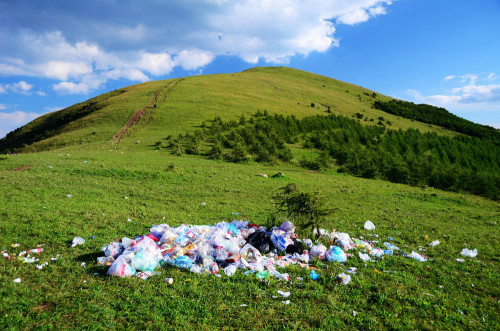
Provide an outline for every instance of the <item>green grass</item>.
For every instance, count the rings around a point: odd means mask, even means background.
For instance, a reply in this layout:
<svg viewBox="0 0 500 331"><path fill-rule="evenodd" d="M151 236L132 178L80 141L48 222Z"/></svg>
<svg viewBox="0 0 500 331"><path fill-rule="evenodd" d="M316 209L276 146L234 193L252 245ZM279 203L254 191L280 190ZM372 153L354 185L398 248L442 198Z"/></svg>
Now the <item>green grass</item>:
<svg viewBox="0 0 500 331"><path fill-rule="evenodd" d="M64 328L235 329L357 328L396 329L497 329L499 324L499 239L500 204L480 197L357 178L330 171L310 172L292 165L233 164L189 156L176 157L161 151L157 152L145 143L135 145L134 134L122 144L68 147L57 151L4 156L0 160L0 249L15 253L44 244L39 264L60 253L61 258L38 271L33 264L23 264L17 259L0 259L0 329ZM96 257L103 255L100 248L116 238L145 234L152 225L164 222L176 227L182 223L207 224L232 220L236 211L245 219L263 224L273 210L271 198L279 188L292 182L308 192L319 188L328 201L329 207L340 208L323 224L324 228L383 242L390 236L395 238L394 243L408 253L423 246L431 260L425 263L397 256L366 264L356 257L350 257L343 267L333 263L316 263L322 278L318 281L309 280L307 269L288 268L293 282L287 283L272 279L267 283L238 273L233 277L204 277L170 267L161 270L161 274L144 281L136 278L124 279L105 276L107 268L96 266ZM348 287L335 285L334 276L351 266L359 268ZM460 252L465 247L478 249L478 257L459 264ZM290 305L284 305L281 298L273 299L278 289L290 291ZM264 173L271 175L281 170L287 176L282 179L266 179L257 175ZM373 233L362 229L365 220L372 220L378 228ZM70 248L74 236L81 236L87 240L84 245ZM426 247L431 240L439 240L442 244L433 248ZM174 278L174 285L163 283L165 276ZM25 165L30 166L24 170L11 170ZM23 281L18 284L12 281L18 277ZM17 249L10 246L15 243L21 243Z"/></svg>
<svg viewBox="0 0 500 331"><path fill-rule="evenodd" d="M241 73L197 76L138 84L104 94L88 101L68 108L59 112L59 116L76 112L90 102L95 102L98 110L78 119L71 120L68 116L60 118L53 113L45 115L22 128L13 138L17 142L20 151L31 152L56 149L65 146L99 146L103 143L112 143L113 137L127 122L136 111L146 106L155 92L159 95L156 103L147 109L152 111L150 122L143 120L130 130L130 136L124 136L120 145L133 145L139 139L143 145L150 145L169 135L175 135L196 129L203 121L211 120L218 115L224 120L237 119L243 114L247 116L265 110L272 114L294 115L298 117L325 114L329 106L332 113L353 117L357 112L363 115L362 123L371 125L378 122L378 117L382 116L392 123L388 128L397 129L415 128L423 132L430 132L451 136L457 134L443 128L399 117L371 108L375 100L388 101L393 98L379 94L375 99L363 93L372 94L371 90L330 78L294 69L281 67L253 68ZM57 119L62 122L49 138L41 140L23 147L23 140L27 133L56 122ZM0 142L0 152L14 149Z"/></svg>

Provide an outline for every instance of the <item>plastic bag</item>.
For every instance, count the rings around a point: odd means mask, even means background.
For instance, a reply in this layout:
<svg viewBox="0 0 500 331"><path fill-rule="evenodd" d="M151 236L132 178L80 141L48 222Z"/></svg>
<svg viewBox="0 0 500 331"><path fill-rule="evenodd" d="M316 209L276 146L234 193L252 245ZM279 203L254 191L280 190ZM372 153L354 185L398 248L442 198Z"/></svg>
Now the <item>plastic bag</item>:
<svg viewBox="0 0 500 331"><path fill-rule="evenodd" d="M347 258L347 257L345 253L341 248L336 246L332 246L326 253L326 259L331 262L337 262L341 263L346 262Z"/></svg>
<svg viewBox="0 0 500 331"><path fill-rule="evenodd" d="M275 270L273 270L272 272L271 270L271 275L272 275L280 280L282 280L286 281L290 280L290 276L286 273L281 274L281 273Z"/></svg>
<svg viewBox="0 0 500 331"><path fill-rule="evenodd" d="M133 266L129 263L125 257L121 256L111 265L111 266L108 270L107 275L122 277L127 277L132 276L136 274L136 271Z"/></svg>
<svg viewBox="0 0 500 331"><path fill-rule="evenodd" d="M337 283L343 285L348 285L351 280L351 276L344 273L342 273L337 276Z"/></svg>
<svg viewBox="0 0 500 331"><path fill-rule="evenodd" d="M288 234L282 232L284 231L274 231L272 235L271 236L271 240L275 248L282 252L285 251L286 247L291 244L293 244L293 242Z"/></svg>
<svg viewBox="0 0 500 331"><path fill-rule="evenodd" d="M427 261L427 257L426 259L425 257L421 255L416 252L412 251L412 253L407 257L412 258L418 261L422 262L426 262Z"/></svg>
<svg viewBox="0 0 500 331"><path fill-rule="evenodd" d="M384 245L387 249L392 250L398 250L400 249L396 246L388 242L384 242Z"/></svg>
<svg viewBox="0 0 500 331"><path fill-rule="evenodd" d="M270 275L269 271L265 270L263 271L262 271L258 273L257 273L256 277L261 280L269 277Z"/></svg>
<svg viewBox="0 0 500 331"><path fill-rule="evenodd" d="M256 232L249 234L247 242L248 243L257 249L262 253L264 254L268 253L271 249L273 245L271 241L271 237L268 233L261 231L256 231Z"/></svg>
<svg viewBox="0 0 500 331"><path fill-rule="evenodd" d="M477 249L471 250L470 250L466 248L464 248L461 253L463 256L470 257L476 257L477 255Z"/></svg>
<svg viewBox="0 0 500 331"><path fill-rule="evenodd" d="M130 247L134 245L135 244L135 240L125 237L123 237L121 241L122 244L125 249Z"/></svg>
<svg viewBox="0 0 500 331"><path fill-rule="evenodd" d="M162 224L154 226L150 229L150 233L154 235L157 239L161 238L164 233L169 227L167 224Z"/></svg>
<svg viewBox="0 0 500 331"><path fill-rule="evenodd" d="M136 270L143 271L154 271L154 269L158 266L160 259L157 255L148 253L149 252L143 249L137 252L132 259L132 265Z"/></svg>
<svg viewBox="0 0 500 331"><path fill-rule="evenodd" d="M348 233L341 233L333 232L331 235L331 236L334 240L334 242L340 246L343 250L347 250L351 248L352 248L353 242Z"/></svg>
<svg viewBox="0 0 500 331"><path fill-rule="evenodd" d="M171 243L177 236L177 234L171 229L166 229L160 239L160 242L163 243Z"/></svg>
<svg viewBox="0 0 500 331"><path fill-rule="evenodd" d="M374 257L378 258L382 258L383 254L384 256L384 251L382 249L378 248L374 249L372 249L369 254Z"/></svg>
<svg viewBox="0 0 500 331"><path fill-rule="evenodd" d="M369 221L366 221L364 225L364 229L369 230L375 230L375 224L374 226L373 222Z"/></svg>
<svg viewBox="0 0 500 331"><path fill-rule="evenodd" d="M176 237L173 241L177 244L182 247L186 246L189 242L189 238L184 233Z"/></svg>
<svg viewBox="0 0 500 331"><path fill-rule="evenodd" d="M362 261L366 262L371 261L371 259L369 255L368 254L364 254L360 252L359 251L359 256Z"/></svg>
<svg viewBox="0 0 500 331"><path fill-rule="evenodd" d="M310 256L313 258L317 258L321 260L323 260L325 259L326 249L327 251L326 247L320 244L321 245L316 245L311 248L310 252Z"/></svg>
<svg viewBox="0 0 500 331"><path fill-rule="evenodd" d="M107 257L112 256L110 257L116 258L123 253L124 249L123 245L122 245L118 242L113 242L109 244L104 252L105 256Z"/></svg>
<svg viewBox="0 0 500 331"><path fill-rule="evenodd" d="M73 241L72 239L72 243L71 247L74 247L78 245L82 245L86 242L85 241L83 238L79 237L74 237Z"/></svg>
<svg viewBox="0 0 500 331"><path fill-rule="evenodd" d="M172 263L173 266L183 269L190 269L193 263L193 262L189 257L185 256L181 256L181 257L176 258Z"/></svg>
<svg viewBox="0 0 500 331"><path fill-rule="evenodd" d="M195 264L192 264L190 268L190 272L196 273L200 273L202 272L202 268L199 266Z"/></svg>
<svg viewBox="0 0 500 331"><path fill-rule="evenodd" d="M231 224L229 224L228 228L228 232L231 236L236 237L234 236L238 236L240 235L240 231L235 225Z"/></svg>
<svg viewBox="0 0 500 331"><path fill-rule="evenodd" d="M434 240L436 241L433 241L430 243L429 244L430 247L434 247L440 244L439 240Z"/></svg>
<svg viewBox="0 0 500 331"><path fill-rule="evenodd" d="M261 263L262 259L262 255L260 253L256 248L249 244L246 244L240 251L241 257L243 257L247 262L252 263L257 263L257 264Z"/></svg>
<svg viewBox="0 0 500 331"><path fill-rule="evenodd" d="M295 227L293 223L287 220L283 222L280 227L280 230L284 231L290 234L294 233L296 228Z"/></svg>
<svg viewBox="0 0 500 331"><path fill-rule="evenodd" d="M228 276L230 276L234 275L237 269L236 265L232 264L223 269L225 274Z"/></svg>

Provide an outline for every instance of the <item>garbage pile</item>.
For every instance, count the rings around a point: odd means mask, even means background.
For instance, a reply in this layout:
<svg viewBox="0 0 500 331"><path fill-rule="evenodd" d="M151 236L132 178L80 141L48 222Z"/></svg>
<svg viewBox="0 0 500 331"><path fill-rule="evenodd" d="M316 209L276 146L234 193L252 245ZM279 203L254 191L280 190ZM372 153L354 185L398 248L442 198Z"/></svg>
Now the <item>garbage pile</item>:
<svg viewBox="0 0 500 331"><path fill-rule="evenodd" d="M348 252L353 249L359 249L358 257L365 262L381 259L383 255L393 256L395 251L406 257L396 246L388 242L383 243L384 248L376 248L370 240L353 239L346 233L321 231L321 235L325 236L335 244L328 248L321 244L315 244L309 239L300 239L295 232L295 227L290 221L284 221L279 228L275 227L270 229L241 220L236 220L230 223L221 222L213 226L201 225L182 225L178 227L171 227L167 224L153 225L149 234L132 239L125 237L119 241L115 241L103 248L105 256L97 258L98 264L109 266L108 275L123 277L134 276L145 279L155 274L157 268L169 265L200 274L210 274L220 277L222 272L227 276L231 276L240 271L247 275L254 273L259 280L273 276L281 280L289 281L290 275L277 271L291 265L312 269L310 278L317 279L320 275L308 264L314 259L342 263L356 256ZM351 276L343 273L337 276L337 283L347 285ZM428 261L425 256L412 252L408 257L421 261ZM373 222L370 224L369 229L374 229Z"/></svg>

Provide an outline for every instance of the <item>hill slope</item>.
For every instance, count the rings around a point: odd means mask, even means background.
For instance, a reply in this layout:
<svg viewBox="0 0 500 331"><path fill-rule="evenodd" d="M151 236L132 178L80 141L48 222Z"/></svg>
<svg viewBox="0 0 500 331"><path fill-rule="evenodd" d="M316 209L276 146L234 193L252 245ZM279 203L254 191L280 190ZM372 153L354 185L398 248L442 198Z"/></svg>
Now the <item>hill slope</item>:
<svg viewBox="0 0 500 331"><path fill-rule="evenodd" d="M44 115L10 134L0 141L0 153L48 150L70 145L114 143L119 132L127 126L127 122L136 115L142 115L136 125L122 132L122 143L130 138L130 142L139 141L149 143L153 143L163 136L185 132L218 115L224 120L235 119L243 114L248 115L260 110L285 115L294 115L300 118L308 115L325 114L328 109L333 113L351 117L357 114L369 124L377 123L379 117L383 116L392 129L403 129L414 128L424 132L430 131L445 135L455 135L446 129L392 115L372 108L374 101L388 102L391 98L360 87L326 77L294 69L269 67L270 68L256 68L233 74L197 76L145 83L131 86L102 95L60 111Z"/></svg>

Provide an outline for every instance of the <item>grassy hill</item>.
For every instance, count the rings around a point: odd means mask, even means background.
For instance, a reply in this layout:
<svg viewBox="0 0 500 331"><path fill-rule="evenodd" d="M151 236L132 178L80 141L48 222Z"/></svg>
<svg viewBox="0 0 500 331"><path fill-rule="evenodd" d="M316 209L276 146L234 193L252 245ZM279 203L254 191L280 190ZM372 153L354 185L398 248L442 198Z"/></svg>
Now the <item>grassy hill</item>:
<svg viewBox="0 0 500 331"><path fill-rule="evenodd" d="M340 165L313 170L303 167L298 161L322 156L324 131L314 129L318 121L309 115L346 115L353 135L331 128L331 136L349 140L344 145L356 151L368 150L371 144L393 136L400 140L393 153L417 154L420 144L409 147L407 137L422 137L441 146L437 154L462 145L475 158L483 158L493 175L499 175L494 165L498 153L493 144L432 125L399 117L371 108L373 101L388 102L392 99L344 82L287 68L258 68L235 74L191 77L141 84L114 91L38 119L8 136L0 144L3 150L29 152L0 156L0 250L8 256L0 256L0 329L194 329L370 329L496 329L500 323L499 309L500 289L499 234L500 202L467 193L443 191L431 187L413 186L338 172ZM273 278L263 282L240 271L230 278L200 275L168 266L147 280L106 276L107 268L95 264L103 246L118 238L147 234L152 224L212 224L237 218L268 226L280 224L274 216L273 195L290 182L311 193L319 190L326 199L326 208L336 210L322 222L321 227L372 241L377 248L389 240L407 254L413 251L429 256L425 263L397 254L372 262L363 262L354 249L344 264L319 261L312 263L321 276L317 281L309 279L309 270L294 266L279 271L290 273L290 283ZM237 124L242 114L264 125L270 118L250 116L258 111L305 119L297 139L286 144L293 152L295 160L267 162L248 161L237 163L211 159L208 155L177 155L168 148L157 148L156 143L175 142L179 134L190 140L206 121L202 152L213 147L211 132L228 125L220 134L224 137L251 126ZM36 246L44 249L35 263L24 263L17 255ZM358 268L349 286L336 285L335 276L351 267ZM478 249L477 258L464 258L460 253L465 248ZM291 292L288 306L276 297L278 290ZM84 237L86 244L70 248L73 237ZM366 219L375 222L375 231L363 230ZM223 151L231 156L235 148L228 141ZM405 130L385 134L383 127ZM282 178L263 178L278 172L285 174ZM171 286L163 281L167 276L175 280ZM433 240L441 241L435 248L427 245ZM469 159L457 157L457 162L471 163ZM424 151L438 161L431 149ZM48 262L40 271L35 265ZM133 117L137 124L126 127ZM333 244L323 237L324 245ZM360 154L359 161L367 160Z"/></svg>
<svg viewBox="0 0 500 331"><path fill-rule="evenodd" d="M131 86L105 94L57 112L44 115L0 140L0 153L17 151L22 152L31 152L52 149L70 145L93 145L113 142L113 136L122 129L133 115L139 110L145 108L147 115L136 125L128 131L121 143L123 145L134 143L138 140L150 145L162 137L194 129L204 121L220 116L224 120L235 119L242 115L250 115L259 110L274 114L293 115L301 117L325 113L329 108L332 113L351 117L358 113L369 120L365 124L373 124L381 116L391 123L390 128L397 129L415 128L423 132L435 132L452 137L455 134L443 128L388 114L372 107L374 101L390 101L389 97L375 93L370 90L326 77L294 69L269 67L250 69L240 73L186 77L187 78L150 82ZM151 102L155 92L158 97Z"/></svg>

